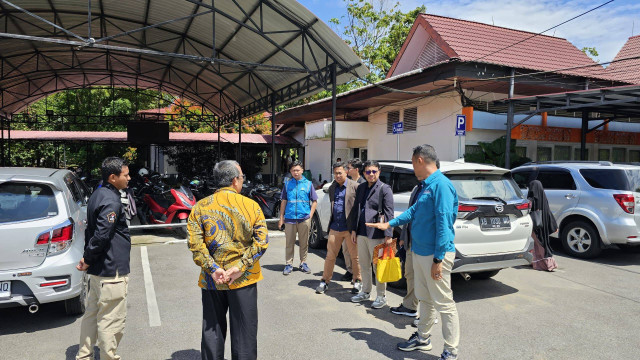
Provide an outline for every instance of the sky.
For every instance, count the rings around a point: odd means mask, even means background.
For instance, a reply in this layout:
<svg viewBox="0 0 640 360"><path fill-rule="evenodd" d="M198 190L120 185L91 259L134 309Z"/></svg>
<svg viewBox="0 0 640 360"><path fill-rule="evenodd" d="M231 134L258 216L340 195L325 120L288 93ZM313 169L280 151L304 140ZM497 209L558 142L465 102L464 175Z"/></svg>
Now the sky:
<svg viewBox="0 0 640 360"><path fill-rule="evenodd" d="M607 0L442 0L438 1L416 0L400 0L402 11L409 11L424 3L427 13L479 22L538 33L563 22L590 9L607 2ZM640 34L640 0L616 0L607 5L544 34L565 38L580 49L584 47L595 47L599 54L597 58L601 63L612 60L630 36ZM344 0L297 0L326 23L332 18L340 18L347 14Z"/></svg>

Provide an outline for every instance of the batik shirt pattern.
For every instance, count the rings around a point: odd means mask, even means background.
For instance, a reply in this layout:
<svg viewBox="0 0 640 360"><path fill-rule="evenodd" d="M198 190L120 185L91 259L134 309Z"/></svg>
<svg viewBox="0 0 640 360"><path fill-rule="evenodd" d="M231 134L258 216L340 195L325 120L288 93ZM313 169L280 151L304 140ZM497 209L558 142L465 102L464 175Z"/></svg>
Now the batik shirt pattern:
<svg viewBox="0 0 640 360"><path fill-rule="evenodd" d="M265 218L258 204L254 201L237 193L233 188L227 187L218 190L214 194L199 201L192 210L188 222L189 239L188 245L193 254L193 261L202 268L199 280L199 286L204 289L215 290L226 290L239 288L253 284L263 279L258 259L264 254L268 246L268 234ZM226 270L232 267L237 267L243 274L230 285L225 284L217 285L211 275L219 268Z"/></svg>

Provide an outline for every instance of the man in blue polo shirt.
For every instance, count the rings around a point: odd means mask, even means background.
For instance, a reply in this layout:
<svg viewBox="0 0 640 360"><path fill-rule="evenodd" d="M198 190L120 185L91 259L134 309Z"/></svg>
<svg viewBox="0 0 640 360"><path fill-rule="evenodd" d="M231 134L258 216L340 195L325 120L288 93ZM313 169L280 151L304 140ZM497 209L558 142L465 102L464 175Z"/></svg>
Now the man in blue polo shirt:
<svg viewBox="0 0 640 360"><path fill-rule="evenodd" d="M454 224L457 217L458 201L457 193L451 181L440 172L437 166L438 160L436 152L432 146L424 144L413 149L412 162L415 175L422 184L422 188L416 197L417 201L401 215L386 223L366 224L382 230L411 223L411 248L413 260L415 294L420 302L420 319L417 331L405 342L397 344L399 350L431 350L430 331L436 319L434 308L441 314L443 334L445 342L441 360L457 360L459 339L459 318L451 287L451 272L455 256L454 233Z"/></svg>
<svg viewBox="0 0 640 360"><path fill-rule="evenodd" d="M285 227L286 247L286 263L283 272L284 275L289 275L293 269L294 253L296 237L298 238L300 250L300 271L308 274L312 272L306 262L308 251L309 234L314 213L316 209L318 198L312 183L303 176L303 169L301 161L294 161L290 167L290 171L292 178L286 180L282 191L279 228Z"/></svg>

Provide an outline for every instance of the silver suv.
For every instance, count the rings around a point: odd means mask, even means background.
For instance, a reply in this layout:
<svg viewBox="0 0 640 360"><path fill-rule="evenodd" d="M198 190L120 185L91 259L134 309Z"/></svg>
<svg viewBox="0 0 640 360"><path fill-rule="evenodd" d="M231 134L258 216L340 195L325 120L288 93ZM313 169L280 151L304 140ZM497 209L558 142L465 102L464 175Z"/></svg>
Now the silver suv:
<svg viewBox="0 0 640 360"><path fill-rule="evenodd" d="M513 177L522 189L526 189L530 181L538 179L542 183L551 209L559 226L559 237L565 251L572 256L583 258L592 258L598 256L604 247L613 244L623 247L640 249L640 212L634 208L640 200L640 166L620 164L613 164L609 162L548 162L544 163L530 163L512 170Z"/></svg>
<svg viewBox="0 0 640 360"><path fill-rule="evenodd" d="M474 278L487 278L495 275L504 268L530 264L532 244L530 238L532 223L529 215L530 203L525 198L512 178L509 170L482 164L442 161L440 171L451 180L457 192L459 199L458 219L455 223L455 236L456 256L453 269L453 273L462 273L467 280L470 273ZM408 208L411 191L418 183L410 162L392 161L380 161L381 169L380 180L391 186L394 196L394 208L396 217ZM317 211L312 222L311 244L320 247L320 235L328 232L330 212L330 202L326 193L320 190ZM400 229L396 228L394 236L398 237Z"/></svg>
<svg viewBox="0 0 640 360"><path fill-rule="evenodd" d="M70 171L64 170L37 168L0 168L0 307L27 306L32 313L37 311L40 304L60 301L64 301L67 315L84 313L87 285L85 273L76 270L75 267L83 255L86 220L86 205L89 195L87 187Z"/></svg>

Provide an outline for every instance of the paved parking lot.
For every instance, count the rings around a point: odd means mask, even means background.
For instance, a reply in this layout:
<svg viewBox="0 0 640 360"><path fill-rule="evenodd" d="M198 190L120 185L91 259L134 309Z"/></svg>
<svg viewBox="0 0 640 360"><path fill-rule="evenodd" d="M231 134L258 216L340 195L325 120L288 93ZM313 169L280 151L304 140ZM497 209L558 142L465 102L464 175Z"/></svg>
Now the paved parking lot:
<svg viewBox="0 0 640 360"><path fill-rule="evenodd" d="M636 359L640 327L640 254L625 254L616 250L607 250L598 261L582 261L558 255L560 270L554 273L544 273L522 268L504 270L491 280L454 281L454 292L460 314L462 334L460 355L462 359ZM348 283L336 282L325 295L318 295L313 291L319 279L324 253L319 251L310 254L311 276L297 271L287 277L283 277L284 239L281 232L272 232L270 246L262 261L265 280L259 284L260 323L259 328L259 359L435 359L441 351L443 342L439 327L432 334L434 351L405 353L395 350L395 344L405 339L414 331L408 318L390 314L388 307L378 310L370 309L370 302L363 305L349 303ZM162 244L173 239L171 234L135 236L135 241L144 243L133 248L126 333L119 350L123 358L136 360L199 359L201 314L200 291L196 285L198 272L184 243ZM0 359L73 359L77 348L80 318L64 316L61 304L43 305L37 314L29 314L25 308L0 309ZM389 303L394 306L400 303L402 293L392 288L388 295ZM148 268L143 268L144 253L150 262ZM339 268L335 279L344 272Z"/></svg>

